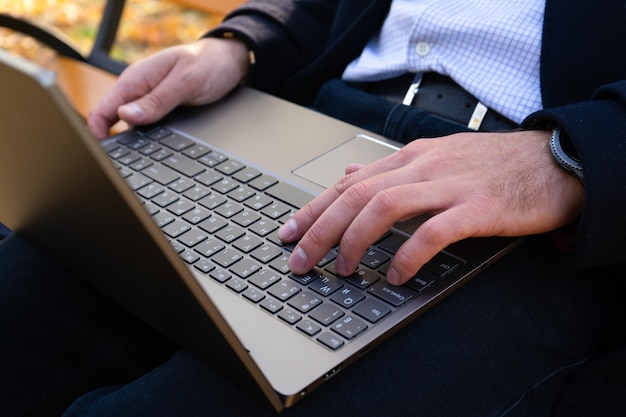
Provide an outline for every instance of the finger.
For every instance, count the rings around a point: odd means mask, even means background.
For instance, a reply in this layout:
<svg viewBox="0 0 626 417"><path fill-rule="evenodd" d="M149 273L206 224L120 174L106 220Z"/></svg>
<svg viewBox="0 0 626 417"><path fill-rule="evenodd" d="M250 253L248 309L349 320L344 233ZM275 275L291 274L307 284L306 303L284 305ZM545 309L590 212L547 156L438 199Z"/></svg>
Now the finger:
<svg viewBox="0 0 626 417"><path fill-rule="evenodd" d="M410 237L399 249L393 258L387 272L387 281L394 285L402 285L417 273L419 269L437 254L451 244L467 238L481 235L480 231L471 221L467 222L462 219L477 217L477 213L468 213L464 204L444 211L430 218L420 225Z"/></svg>
<svg viewBox="0 0 626 417"><path fill-rule="evenodd" d="M361 169L365 165L356 163L352 163L348 165L347 165L344 172L345 172L345 175L348 175Z"/></svg>
<svg viewBox="0 0 626 417"><path fill-rule="evenodd" d="M342 275L348 275L355 270L368 248L374 243L397 222L428 214L438 213L443 211L454 204L456 192L445 190L443 183L437 182L425 182L416 184L406 184L383 190L376 195L353 220L343 235L340 242L336 265L337 272Z"/></svg>
<svg viewBox="0 0 626 417"><path fill-rule="evenodd" d="M289 266L292 271L300 274L305 273L314 267L318 260L339 242L340 238L351 222L378 190L372 187L380 186L375 183L362 181L355 184L349 188L324 211L308 229L294 250L289 260ZM297 220L292 220L295 225Z"/></svg>
<svg viewBox="0 0 626 417"><path fill-rule="evenodd" d="M279 238L284 242L292 242L300 239L313 224L344 192L355 184L370 178L376 175L385 173L393 170L401 164L397 162L390 156L361 167L345 176L332 186L327 189L299 211L279 229L278 234Z"/></svg>

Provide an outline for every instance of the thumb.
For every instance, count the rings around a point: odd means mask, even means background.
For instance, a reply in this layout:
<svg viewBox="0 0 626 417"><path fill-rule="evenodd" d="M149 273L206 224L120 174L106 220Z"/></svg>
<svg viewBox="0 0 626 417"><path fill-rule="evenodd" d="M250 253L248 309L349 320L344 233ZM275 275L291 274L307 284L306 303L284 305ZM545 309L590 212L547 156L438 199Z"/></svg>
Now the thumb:
<svg viewBox="0 0 626 417"><path fill-rule="evenodd" d="M179 104L181 99L173 94L166 94L164 99L159 94L165 89L157 88L148 94L134 101L121 105L117 111L119 118L131 125L143 125L152 123L161 119L165 116Z"/></svg>

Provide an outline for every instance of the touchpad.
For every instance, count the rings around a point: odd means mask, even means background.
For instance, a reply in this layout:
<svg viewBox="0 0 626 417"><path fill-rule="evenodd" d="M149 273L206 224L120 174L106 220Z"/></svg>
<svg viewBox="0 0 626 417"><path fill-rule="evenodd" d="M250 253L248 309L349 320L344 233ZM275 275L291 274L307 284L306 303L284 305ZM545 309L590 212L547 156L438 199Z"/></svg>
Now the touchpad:
<svg viewBox="0 0 626 417"><path fill-rule="evenodd" d="M345 175L345 167L351 163L367 164L386 156L398 150L399 148L388 143L367 136L359 135L353 138L309 161L292 171L292 173L313 182L325 188L330 187Z"/></svg>

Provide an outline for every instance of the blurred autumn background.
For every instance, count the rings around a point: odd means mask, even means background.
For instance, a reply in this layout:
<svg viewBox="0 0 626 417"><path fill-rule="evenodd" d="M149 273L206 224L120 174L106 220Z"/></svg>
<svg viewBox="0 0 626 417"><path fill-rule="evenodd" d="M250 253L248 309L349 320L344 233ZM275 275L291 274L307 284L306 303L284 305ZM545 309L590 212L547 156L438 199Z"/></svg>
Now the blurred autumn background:
<svg viewBox="0 0 626 417"><path fill-rule="evenodd" d="M167 46L189 42L197 38L207 30L219 23L223 15L209 11L204 8L193 7L194 1L160 0L127 0L115 44L111 53L114 58L130 63ZM105 0L0 0L0 13L6 13L16 17L26 18L44 26L60 32L69 38L81 53L85 53L89 51L95 37L97 26L101 18ZM31 59L41 59L42 54L49 53L35 41L22 35L0 28L0 47L14 52ZM196 1L195 3L211 4L211 0Z"/></svg>

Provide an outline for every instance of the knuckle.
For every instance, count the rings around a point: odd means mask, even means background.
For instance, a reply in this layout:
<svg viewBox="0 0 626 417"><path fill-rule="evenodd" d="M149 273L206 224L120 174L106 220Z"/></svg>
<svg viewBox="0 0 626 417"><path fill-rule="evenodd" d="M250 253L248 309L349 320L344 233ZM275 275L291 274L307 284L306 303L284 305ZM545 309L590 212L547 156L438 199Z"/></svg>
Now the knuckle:
<svg viewBox="0 0 626 417"><path fill-rule="evenodd" d="M373 195L371 188L367 183L363 182L358 182L350 187L344 191L343 195L344 199L346 205L353 208L358 208L363 207L366 203L372 199Z"/></svg>

